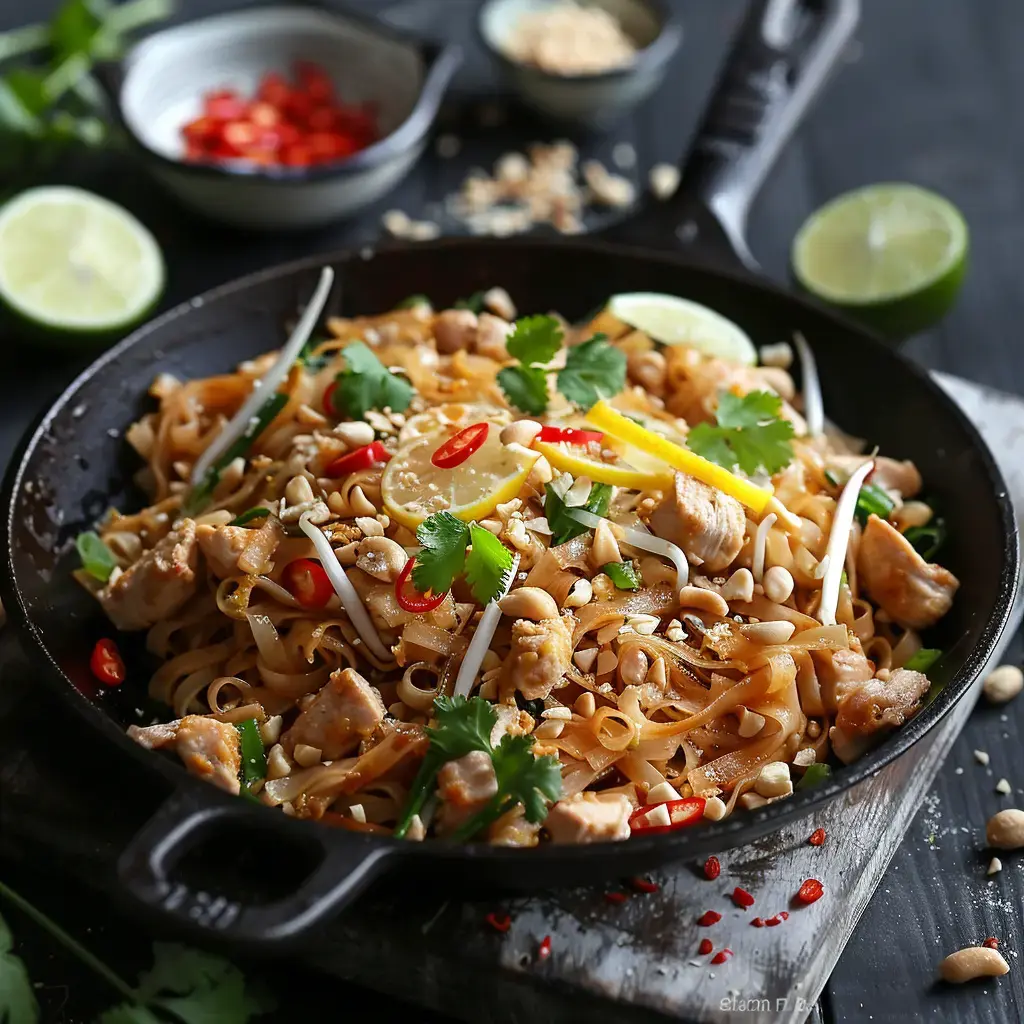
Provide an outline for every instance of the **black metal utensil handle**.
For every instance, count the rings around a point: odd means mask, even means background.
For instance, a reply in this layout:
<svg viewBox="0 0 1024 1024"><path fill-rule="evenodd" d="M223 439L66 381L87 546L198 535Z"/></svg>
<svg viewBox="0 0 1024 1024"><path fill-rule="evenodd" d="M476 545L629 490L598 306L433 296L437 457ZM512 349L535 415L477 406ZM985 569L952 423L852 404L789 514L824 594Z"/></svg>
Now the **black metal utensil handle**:
<svg viewBox="0 0 1024 1024"><path fill-rule="evenodd" d="M759 269L745 239L747 211L778 156L837 65L853 37L860 18L860 0L752 0L683 166L680 185L671 201L650 203L640 220L626 229L635 240L646 227L649 236L676 247L680 242L698 247L704 256L725 256L733 265L738 260L751 271ZM707 211L712 214L719 230L706 230Z"/></svg>
<svg viewBox="0 0 1024 1024"><path fill-rule="evenodd" d="M383 871L394 850L369 836L349 833L343 842L326 842L311 828L284 818L279 812L266 810L263 816L240 801L209 803L188 789L177 789L160 807L155 815L132 839L118 861L118 876L130 895L150 909L161 911L188 929L216 933L232 943L255 946L281 945L298 939L329 914L352 899ZM270 902L258 903L200 889L174 877L176 865L201 844L217 839L222 850L232 851L240 841L248 842L259 841L267 872L273 875L300 853L302 861L314 863L312 869L290 894Z"/></svg>

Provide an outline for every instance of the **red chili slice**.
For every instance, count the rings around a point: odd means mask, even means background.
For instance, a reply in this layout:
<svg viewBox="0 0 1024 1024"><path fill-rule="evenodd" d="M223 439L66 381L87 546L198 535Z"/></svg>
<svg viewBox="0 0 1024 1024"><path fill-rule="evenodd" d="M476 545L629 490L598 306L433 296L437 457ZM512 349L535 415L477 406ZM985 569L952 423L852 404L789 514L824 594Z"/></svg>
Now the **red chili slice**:
<svg viewBox="0 0 1024 1024"><path fill-rule="evenodd" d="M485 922L494 930L500 933L507 933L511 924L511 917L507 914L499 915L494 912L489 912L485 918Z"/></svg>
<svg viewBox="0 0 1024 1024"><path fill-rule="evenodd" d="M425 613L436 609L445 599L447 592L429 597L416 590L410 578L416 559L410 558L396 580L395 591L397 601L401 608L412 613Z"/></svg>
<svg viewBox="0 0 1024 1024"><path fill-rule="evenodd" d="M482 446L488 435L491 425L485 421L468 426L444 442L433 454L431 458L432 464L439 468L446 469L454 468L466 461L471 456Z"/></svg>
<svg viewBox="0 0 1024 1024"><path fill-rule="evenodd" d="M380 441L375 441L369 444L342 455L327 466L324 472L327 477L340 477L359 470L368 468L376 464L388 462L391 457Z"/></svg>
<svg viewBox="0 0 1024 1024"><path fill-rule="evenodd" d="M97 641L90 659L90 667L93 674L100 682L107 686L118 686L122 684L126 677L125 665L116 644L113 640L104 638Z"/></svg>
<svg viewBox="0 0 1024 1024"><path fill-rule="evenodd" d="M725 948L715 955L711 960L711 964L716 965L725 963L732 954L733 956L733 952L730 948Z"/></svg>
<svg viewBox="0 0 1024 1024"><path fill-rule="evenodd" d="M545 960L550 956L551 950L551 940L550 936L545 936L538 948L537 956L539 960Z"/></svg>
<svg viewBox="0 0 1024 1024"><path fill-rule="evenodd" d="M994 949L998 949L999 943L998 938L994 937L987 937L983 943L983 946L989 948Z"/></svg>
<svg viewBox="0 0 1024 1024"><path fill-rule="evenodd" d="M614 904L620 904L626 902L627 896L624 892L618 891L612 891L604 893L604 897L607 902Z"/></svg>
<svg viewBox="0 0 1024 1024"><path fill-rule="evenodd" d="M822 883L816 879L807 879L801 885L796 897L798 901L804 904L812 904L822 897L824 890Z"/></svg>
<svg viewBox="0 0 1024 1024"><path fill-rule="evenodd" d="M322 400L322 405L325 411L328 416L336 417L338 412L333 403L334 395L337 388L337 380L331 382L325 390Z"/></svg>
<svg viewBox="0 0 1024 1024"><path fill-rule="evenodd" d="M710 939L704 938L701 941L698 947L698 954L705 955L711 953L713 949L713 944Z"/></svg>
<svg viewBox="0 0 1024 1024"><path fill-rule="evenodd" d="M642 893L649 894L659 891L659 887L658 883L639 877L630 878L630 884L633 888Z"/></svg>
<svg viewBox="0 0 1024 1024"><path fill-rule="evenodd" d="M333 586L324 568L319 562L304 557L288 563L282 574L282 584L304 608L322 608L327 604L334 592Z"/></svg>
<svg viewBox="0 0 1024 1024"><path fill-rule="evenodd" d="M565 443L580 446L584 446L593 442L600 442L605 434L601 432L569 427L561 427L545 425L534 439L542 442L555 443Z"/></svg>
<svg viewBox="0 0 1024 1024"><path fill-rule="evenodd" d="M826 839L826 831L822 828L817 828L810 836L808 840L809 844L815 846L822 846Z"/></svg>
<svg viewBox="0 0 1024 1024"><path fill-rule="evenodd" d="M773 917L769 918L764 922L766 926L771 927L777 926L781 924L783 919L778 915L774 915Z"/></svg>
<svg viewBox="0 0 1024 1024"><path fill-rule="evenodd" d="M205 115L218 121L230 121L244 118L246 107L245 101L232 90L222 90L208 93L205 97L204 106Z"/></svg>
<svg viewBox="0 0 1024 1024"><path fill-rule="evenodd" d="M751 920L750 925L759 928L766 926L766 921L760 917L756 917Z"/></svg>
<svg viewBox="0 0 1024 1024"><path fill-rule="evenodd" d="M721 869L720 860L714 856L710 856L705 862L703 869L705 877L709 880L713 880L719 877Z"/></svg>
<svg viewBox="0 0 1024 1024"><path fill-rule="evenodd" d="M697 925L704 927L710 926L720 921L723 916L719 913L710 909L704 913L697 921Z"/></svg>
<svg viewBox="0 0 1024 1024"><path fill-rule="evenodd" d="M648 805L639 809L632 814L629 820L630 829L635 834L649 835L673 831L693 824L702 819L706 802L704 798L690 797L661 804ZM670 824L650 824L650 817L657 807L665 807L669 813Z"/></svg>
<svg viewBox="0 0 1024 1024"><path fill-rule="evenodd" d="M732 893L732 899L736 905L744 909L748 908L754 904L755 898L749 892L737 886Z"/></svg>

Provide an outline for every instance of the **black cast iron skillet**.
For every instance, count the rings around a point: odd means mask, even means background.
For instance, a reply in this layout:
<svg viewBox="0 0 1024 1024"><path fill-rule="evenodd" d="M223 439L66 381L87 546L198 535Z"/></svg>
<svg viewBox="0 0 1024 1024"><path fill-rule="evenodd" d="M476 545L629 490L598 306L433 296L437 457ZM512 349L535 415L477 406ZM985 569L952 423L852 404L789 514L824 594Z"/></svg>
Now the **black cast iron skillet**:
<svg viewBox="0 0 1024 1024"><path fill-rule="evenodd" d="M750 261L741 237L745 206L779 148L851 34L857 19L857 0L755 3L685 170L683 194L649 214L645 229L657 224L689 241L687 253L662 255L601 241L448 241L330 257L341 284L334 312L363 313L385 310L410 293L427 293L440 307L480 288L501 283L525 311L557 310L579 318L617 291L650 290L685 295L725 312L762 344L802 331L817 353L828 415L844 428L919 466L950 527L943 561L963 582L952 611L930 641L947 651L935 672L945 687L935 701L856 764L837 770L829 783L753 813L738 813L721 823L615 844L518 850L393 841L293 820L228 796L188 775L174 760L145 751L126 737L149 674L138 637L121 637L136 685L98 694L86 664L96 638L111 631L96 605L71 580L71 538L112 504L124 508L141 500L127 482L137 465L121 435L147 406L146 390L157 370L193 377L217 373L282 343L282 326L311 292L321 258L274 269L222 288L158 318L106 353L70 386L21 445L4 484L2 597L43 678L88 726L126 754L126 769L143 773L170 796L124 852L118 870L124 886L147 907L237 943L272 945L307 936L321 919L353 898L370 880L391 873L430 878L435 885L562 886L632 875L662 862L744 843L848 789L903 753L947 714L986 663L1006 622L1016 586L1018 550L1014 517L1000 473L974 428L929 377L866 332L740 268L714 269L709 262L737 252ZM184 881L180 862L187 852L215 839L219 862L241 848L256 849L268 872L306 876L284 896L265 903L227 897L207 870L199 884Z"/></svg>

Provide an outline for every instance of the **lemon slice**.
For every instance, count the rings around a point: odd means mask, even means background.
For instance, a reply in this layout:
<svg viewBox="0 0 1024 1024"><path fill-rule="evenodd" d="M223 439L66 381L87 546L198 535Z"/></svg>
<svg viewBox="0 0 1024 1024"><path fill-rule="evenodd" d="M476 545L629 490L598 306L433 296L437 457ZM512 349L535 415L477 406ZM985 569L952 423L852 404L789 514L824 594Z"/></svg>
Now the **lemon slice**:
<svg viewBox="0 0 1024 1024"><path fill-rule="evenodd" d="M673 475L671 468L648 459L641 453L637 453L636 460L640 465L627 461L616 453L616 461L608 461L595 457L589 448L561 443L534 442L533 449L547 458L552 467L576 477L587 477L594 481L635 490L648 490L659 489L672 485Z"/></svg>
<svg viewBox="0 0 1024 1024"><path fill-rule="evenodd" d="M688 345L707 355L746 365L755 365L757 361L756 349L748 336L734 323L715 311L698 303L671 295L658 293L624 293L613 296L609 301L607 309L613 316L646 334L655 341L667 345Z"/></svg>
<svg viewBox="0 0 1024 1024"><path fill-rule="evenodd" d="M503 426L512 421L512 415L508 410L482 403L464 403L452 402L432 407L409 418L403 426L399 434L399 443L404 444L417 438L443 431L454 433L472 424L484 421Z"/></svg>
<svg viewBox="0 0 1024 1024"><path fill-rule="evenodd" d="M384 506L389 516L413 530L429 516L444 510L467 522L484 518L500 503L508 501L518 494L539 454L523 448L507 447L501 443L498 428L493 426L482 446L459 466L449 469L435 467L430 458L449 435L445 430L411 440L397 452L387 464L382 477L381 488Z"/></svg>

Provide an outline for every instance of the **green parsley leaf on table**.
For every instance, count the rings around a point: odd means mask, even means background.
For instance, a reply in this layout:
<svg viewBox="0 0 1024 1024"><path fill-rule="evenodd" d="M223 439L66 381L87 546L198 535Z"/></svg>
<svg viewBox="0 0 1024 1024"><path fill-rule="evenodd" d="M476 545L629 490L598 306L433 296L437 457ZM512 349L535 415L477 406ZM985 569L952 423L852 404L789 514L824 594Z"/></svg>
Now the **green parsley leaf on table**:
<svg viewBox="0 0 1024 1024"><path fill-rule="evenodd" d="M611 580L615 587L621 590L627 590L634 591L640 588L641 578L633 562L629 561L617 563L613 562L605 565L602 570Z"/></svg>
<svg viewBox="0 0 1024 1024"><path fill-rule="evenodd" d="M541 415L546 411L548 403L547 372L541 367L509 366L501 369L497 375L497 381L510 404L523 412L533 415Z"/></svg>
<svg viewBox="0 0 1024 1024"><path fill-rule="evenodd" d="M773 475L792 461L793 451L790 441L794 435L793 424L780 416L782 401L779 396L767 391L755 391L739 397L725 390L721 393L716 415L717 425L702 423L691 428L687 438L688 447L697 454L731 471L737 467L749 476L761 470Z"/></svg>
<svg viewBox="0 0 1024 1024"><path fill-rule="evenodd" d="M545 484L546 495L544 506L545 515L552 533L551 545L555 547L587 532L588 528L569 516L564 502L550 484ZM607 514L612 492L611 484L593 483L584 509L596 515L603 516Z"/></svg>
<svg viewBox="0 0 1024 1024"><path fill-rule="evenodd" d="M470 537L470 529L466 524L448 512L442 511L431 515L420 524L416 532L417 539L422 547L412 571L412 580L417 590L423 594L430 592L438 596L450 590L454 579L462 573L466 558L466 550Z"/></svg>
<svg viewBox="0 0 1024 1024"><path fill-rule="evenodd" d="M554 317L543 315L536 315L521 318L514 323L513 330L505 343L510 356L525 364L545 364L551 361L562 346L563 340L563 331L561 325Z"/></svg>
<svg viewBox="0 0 1024 1024"><path fill-rule="evenodd" d="M14 943L12 934L3 917L0 915L0 1020L7 1024L34 1024L38 1021L39 1009L31 981L24 963L13 951Z"/></svg>
<svg viewBox="0 0 1024 1024"><path fill-rule="evenodd" d="M406 378L393 373L384 366L370 348L364 342L356 342L345 347L342 352L347 368L337 375L333 401L338 412L357 420L364 419L368 411L388 408L393 412L404 412L416 392Z"/></svg>
<svg viewBox="0 0 1024 1024"><path fill-rule="evenodd" d="M557 373L557 389L569 400L586 411L602 398L609 398L621 392L625 386L627 360L625 354L611 344L603 334L598 334L585 342L568 348L565 367Z"/></svg>
<svg viewBox="0 0 1024 1024"><path fill-rule="evenodd" d="M465 576L477 601L484 605L501 596L509 584L514 558L512 553L493 533L473 522L470 526L470 548L465 561Z"/></svg>

